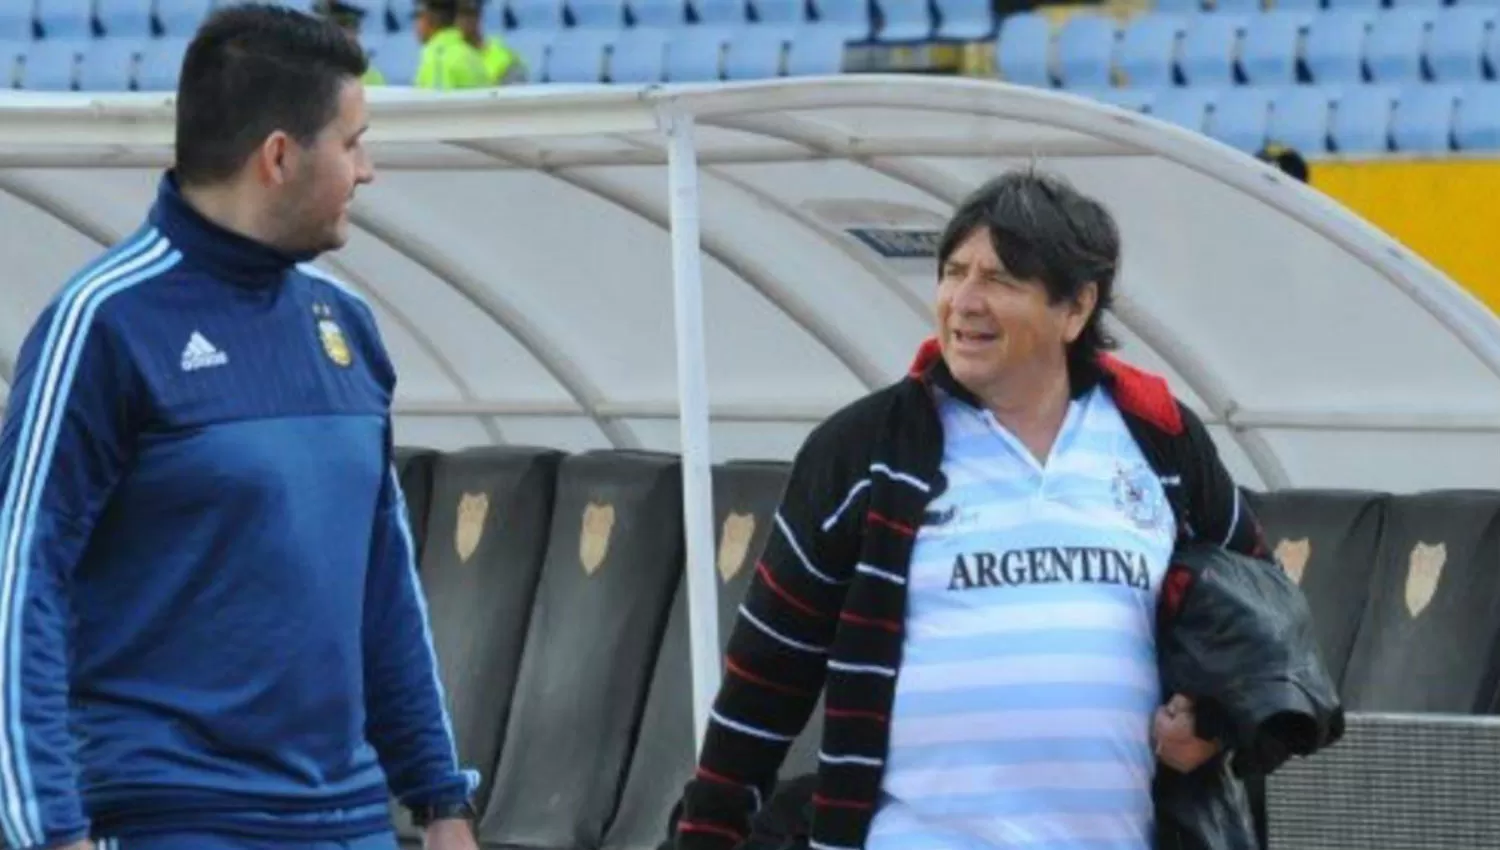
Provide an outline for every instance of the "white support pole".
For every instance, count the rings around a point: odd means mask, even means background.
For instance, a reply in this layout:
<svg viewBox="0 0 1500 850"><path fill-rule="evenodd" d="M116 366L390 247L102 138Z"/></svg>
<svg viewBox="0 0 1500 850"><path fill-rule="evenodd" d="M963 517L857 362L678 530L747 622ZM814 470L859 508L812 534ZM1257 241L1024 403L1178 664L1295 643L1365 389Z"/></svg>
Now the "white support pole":
<svg viewBox="0 0 1500 850"><path fill-rule="evenodd" d="M710 427L703 309L697 160L691 116L666 113L661 126L668 136L668 167L675 316L687 584L692 674L695 747L700 746L706 733L709 713L719 686L720 664L711 474Z"/></svg>

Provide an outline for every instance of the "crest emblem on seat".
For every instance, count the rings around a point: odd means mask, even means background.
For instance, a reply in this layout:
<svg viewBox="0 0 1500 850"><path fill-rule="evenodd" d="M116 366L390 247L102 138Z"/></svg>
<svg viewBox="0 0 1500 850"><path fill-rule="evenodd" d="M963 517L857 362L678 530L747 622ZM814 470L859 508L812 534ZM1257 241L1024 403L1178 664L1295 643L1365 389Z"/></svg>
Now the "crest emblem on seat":
<svg viewBox="0 0 1500 850"><path fill-rule="evenodd" d="M607 556L612 532L615 521L615 509L612 504L591 502L584 508L579 548L580 561L586 573L592 575L600 568Z"/></svg>
<svg viewBox="0 0 1500 850"><path fill-rule="evenodd" d="M746 560L750 543L756 529L756 520L753 513L744 513L730 512L726 518L722 529L717 561L717 565L722 581L729 582L742 568Z"/></svg>
<svg viewBox="0 0 1500 850"><path fill-rule="evenodd" d="M489 498L487 493L465 493L461 495L457 509L457 518L455 532L455 549L462 563L466 563L473 557L482 539L489 506Z"/></svg>

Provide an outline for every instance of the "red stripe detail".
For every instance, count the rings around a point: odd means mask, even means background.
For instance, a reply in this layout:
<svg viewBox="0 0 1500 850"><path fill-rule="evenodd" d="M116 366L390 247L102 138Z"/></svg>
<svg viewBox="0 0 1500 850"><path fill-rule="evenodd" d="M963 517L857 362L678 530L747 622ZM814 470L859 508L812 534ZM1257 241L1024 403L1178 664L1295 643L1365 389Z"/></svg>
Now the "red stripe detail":
<svg viewBox="0 0 1500 850"><path fill-rule="evenodd" d="M867 515L868 520L887 527L907 536L914 536L914 529L909 526L888 518L874 511L870 511Z"/></svg>
<svg viewBox="0 0 1500 850"><path fill-rule="evenodd" d="M858 625L879 628L895 634L901 634L901 625L893 621L867 618L846 611L840 614L840 620Z"/></svg>
<svg viewBox="0 0 1500 850"><path fill-rule="evenodd" d="M825 708L825 715L830 718L839 718L862 719L883 723L889 722L889 716L880 712L845 709Z"/></svg>
<svg viewBox="0 0 1500 850"><path fill-rule="evenodd" d="M678 831L683 832L701 833L715 835L739 842L744 840L744 836L733 829L716 825L684 820L678 822Z"/></svg>
<svg viewBox="0 0 1500 850"><path fill-rule="evenodd" d="M811 696L810 692L769 680L752 673L739 666L732 657L726 657L726 666L729 671L739 677L754 684L785 694L802 697Z"/></svg>
<svg viewBox="0 0 1500 850"><path fill-rule="evenodd" d="M770 572L763 562L757 562L757 573L770 589L783 600L800 611L816 618L826 618L826 615L791 594L778 585L772 577Z"/></svg>
<svg viewBox="0 0 1500 850"><path fill-rule="evenodd" d="M868 810L872 808L872 803L863 801L831 798L816 793L812 799L815 806L830 808L838 808L858 810Z"/></svg>
<svg viewBox="0 0 1500 850"><path fill-rule="evenodd" d="M733 780L705 768L699 767L696 771L696 777L719 783L737 787L744 787L742 783Z"/></svg>

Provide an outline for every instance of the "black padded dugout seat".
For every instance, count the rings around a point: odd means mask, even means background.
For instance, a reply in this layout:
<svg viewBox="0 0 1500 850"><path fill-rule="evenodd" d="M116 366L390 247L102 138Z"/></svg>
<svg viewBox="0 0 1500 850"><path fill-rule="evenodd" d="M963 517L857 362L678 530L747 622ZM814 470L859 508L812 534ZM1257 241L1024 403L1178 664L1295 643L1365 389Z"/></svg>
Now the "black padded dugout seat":
<svg viewBox="0 0 1500 850"><path fill-rule="evenodd" d="M416 553L422 553L425 542L434 468L439 452L430 448L414 447L396 447L393 452L393 460L408 508L408 518Z"/></svg>

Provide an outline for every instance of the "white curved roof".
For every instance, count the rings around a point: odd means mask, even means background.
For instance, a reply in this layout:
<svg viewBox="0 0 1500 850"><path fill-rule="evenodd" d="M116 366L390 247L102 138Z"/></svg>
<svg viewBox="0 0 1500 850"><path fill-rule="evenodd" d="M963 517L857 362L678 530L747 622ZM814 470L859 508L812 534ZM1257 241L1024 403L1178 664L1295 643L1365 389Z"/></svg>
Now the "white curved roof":
<svg viewBox="0 0 1500 850"><path fill-rule="evenodd" d="M714 458L788 457L810 425L839 405L899 376L928 328L935 262L922 254L959 197L998 170L1035 159L1105 200L1121 221L1125 259L1114 323L1127 358L1161 372L1207 418L1232 469L1248 486L1342 486L1392 489L1500 485L1500 321L1427 263L1326 198L1204 137L1089 101L985 80L853 75L846 77L687 87L538 87L437 96L405 90L372 93L377 182L359 195L351 245L318 264L370 297L400 371L399 440L447 448L500 441L578 448L613 446L678 449L670 209L663 121L691 115L699 160L703 295ZM46 299L76 267L136 225L170 156L172 103L157 96L29 95L6 92L0 106L0 249L8 265L0 323L0 374L6 377L22 334Z"/></svg>

